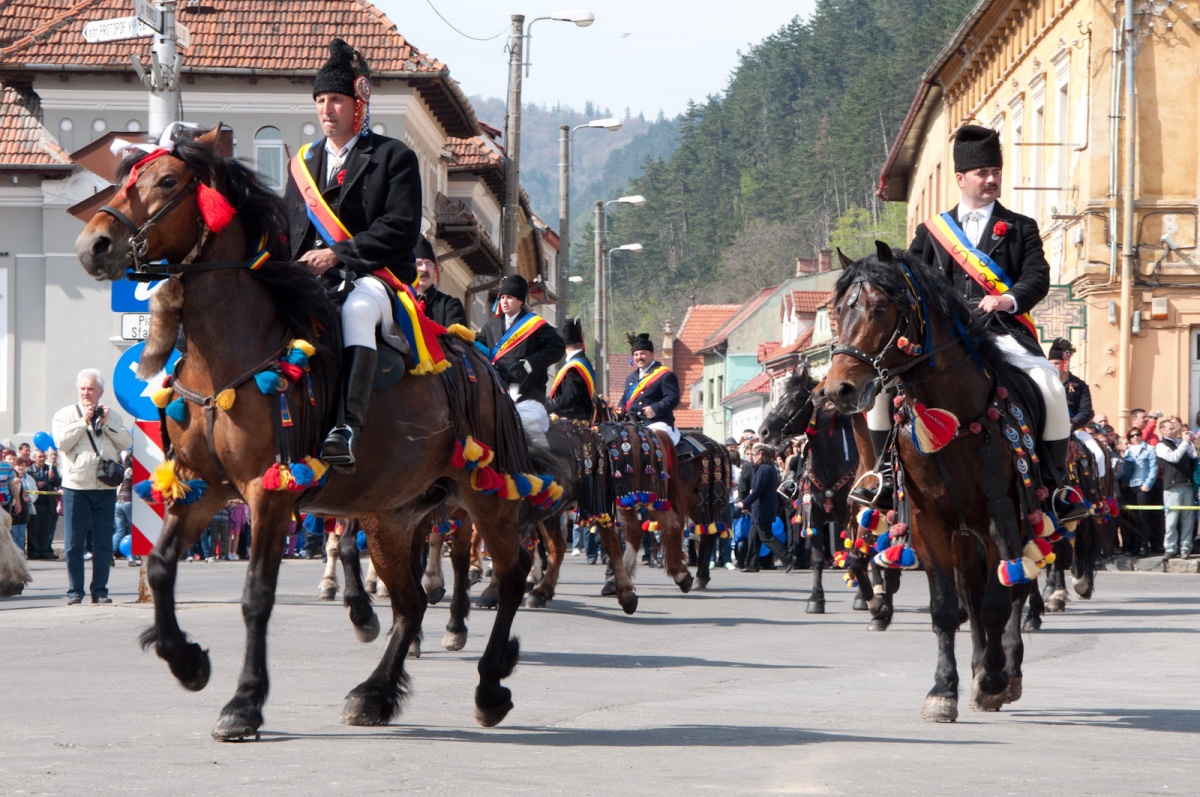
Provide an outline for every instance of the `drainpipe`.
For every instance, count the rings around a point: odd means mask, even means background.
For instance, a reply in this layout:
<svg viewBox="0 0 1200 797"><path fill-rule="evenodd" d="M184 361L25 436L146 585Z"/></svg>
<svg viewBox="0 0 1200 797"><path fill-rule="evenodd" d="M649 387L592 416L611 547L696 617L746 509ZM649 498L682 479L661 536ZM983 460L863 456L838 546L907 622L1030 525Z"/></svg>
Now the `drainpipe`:
<svg viewBox="0 0 1200 797"><path fill-rule="evenodd" d="M1121 109L1120 104L1120 93L1123 75L1121 56L1121 30L1119 26L1114 25L1112 47L1112 56L1113 60L1110 93L1109 167L1108 190L1109 212L1108 227L1110 238L1109 282L1110 287L1116 280L1120 255L1118 206L1119 202L1119 162ZM1113 19L1117 14L1117 9L1114 4Z"/></svg>
<svg viewBox="0 0 1200 797"><path fill-rule="evenodd" d="M1120 335L1118 368L1119 418L1123 422L1129 418L1131 380L1129 372L1131 360L1132 290L1136 253L1134 242L1135 194L1136 172L1135 166L1136 140L1136 93L1134 63L1134 10L1132 0L1125 0L1124 39L1125 122L1124 126L1125 148L1125 182L1123 202L1124 220L1120 299Z"/></svg>

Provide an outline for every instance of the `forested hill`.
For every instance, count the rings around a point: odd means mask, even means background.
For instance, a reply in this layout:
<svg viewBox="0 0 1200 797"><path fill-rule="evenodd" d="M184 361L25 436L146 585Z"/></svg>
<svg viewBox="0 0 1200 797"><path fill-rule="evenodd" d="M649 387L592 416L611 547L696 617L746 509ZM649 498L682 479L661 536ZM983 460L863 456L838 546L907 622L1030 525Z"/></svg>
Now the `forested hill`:
<svg viewBox="0 0 1200 797"><path fill-rule="evenodd" d="M876 236L904 246L903 209L874 200L879 171L909 107L923 73L974 4L974 0L819 0L815 13L809 20L796 19L744 54L724 93L693 104L679 119L678 146L668 157L652 157L623 193L642 193L648 200L643 207L611 206L607 247L640 242L646 248L640 253L619 252L611 265L617 331L656 331L669 318L677 325L690 300L736 302L793 274L796 257L809 257L832 243L852 255L868 252ZM591 302L591 266L590 227L574 225L573 270L588 280L573 293L573 314L591 315L581 302Z"/></svg>

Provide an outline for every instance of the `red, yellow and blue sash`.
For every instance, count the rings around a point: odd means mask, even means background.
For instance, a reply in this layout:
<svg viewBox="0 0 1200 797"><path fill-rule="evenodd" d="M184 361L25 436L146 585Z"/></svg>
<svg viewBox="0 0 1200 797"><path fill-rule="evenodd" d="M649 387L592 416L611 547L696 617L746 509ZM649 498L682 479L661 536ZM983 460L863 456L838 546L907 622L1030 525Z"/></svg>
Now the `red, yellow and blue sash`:
<svg viewBox="0 0 1200 797"><path fill-rule="evenodd" d="M514 323L491 350L490 359L493 364L497 362L509 353L517 346L528 338L547 322L536 314L530 313L522 321Z"/></svg>
<svg viewBox="0 0 1200 797"><path fill-rule="evenodd" d="M586 385L589 399L595 396L595 379L593 370L587 360L572 358L566 362L564 366L557 374L549 392L549 396L553 397L557 392L562 382L569 372L573 370L578 372Z"/></svg>
<svg viewBox="0 0 1200 797"><path fill-rule="evenodd" d="M666 376L671 371L665 366L660 364L659 366L644 376L634 387L625 403L625 409L627 413L636 399L652 385Z"/></svg>
<svg viewBox="0 0 1200 797"><path fill-rule="evenodd" d="M390 268L382 267L370 273L395 291L399 311L395 313L397 324L407 339L418 364L410 371L414 375L437 373L451 367L437 340L437 335L446 331L427 317L419 308L412 288L400 280ZM323 197L314 178L304 162L309 156L311 143L304 145L290 163L290 171L303 197L308 215L319 235L330 245L349 240L352 236Z"/></svg>
<svg viewBox="0 0 1200 797"><path fill-rule="evenodd" d="M937 241L950 255L953 260L988 294L994 296L1002 295L1012 288L1014 282L998 263L970 243L965 233L954 218L947 212L926 221L926 227ZM1012 314L1037 340L1038 334L1031 316L1027 313Z"/></svg>

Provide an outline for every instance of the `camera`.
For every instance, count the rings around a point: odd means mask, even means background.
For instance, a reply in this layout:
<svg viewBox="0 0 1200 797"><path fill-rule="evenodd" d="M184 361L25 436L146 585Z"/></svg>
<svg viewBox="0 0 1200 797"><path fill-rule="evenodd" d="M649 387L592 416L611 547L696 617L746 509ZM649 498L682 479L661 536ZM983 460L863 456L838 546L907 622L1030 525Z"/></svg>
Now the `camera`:
<svg viewBox="0 0 1200 797"><path fill-rule="evenodd" d="M91 426L94 432L99 433L103 427L106 408L102 405L97 404L93 408L93 413L91 421Z"/></svg>

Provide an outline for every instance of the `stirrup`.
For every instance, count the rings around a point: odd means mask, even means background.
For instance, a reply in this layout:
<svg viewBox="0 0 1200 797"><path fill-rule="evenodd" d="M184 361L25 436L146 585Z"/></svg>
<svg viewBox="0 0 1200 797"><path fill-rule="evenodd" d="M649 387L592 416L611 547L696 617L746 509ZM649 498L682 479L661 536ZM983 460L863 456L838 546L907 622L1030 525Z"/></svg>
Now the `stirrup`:
<svg viewBox="0 0 1200 797"><path fill-rule="evenodd" d="M1081 520L1089 516L1090 512L1087 503L1081 500L1072 500L1077 497L1082 498L1080 492L1075 488L1069 485L1058 488L1054 491L1051 500L1051 506L1060 523Z"/></svg>
<svg viewBox="0 0 1200 797"><path fill-rule="evenodd" d="M321 459L337 471L346 472L353 472L356 463L353 452L354 432L349 426L343 424L335 427L330 431L322 444L321 453Z"/></svg>
<svg viewBox="0 0 1200 797"><path fill-rule="evenodd" d="M856 480L849 494L849 499L864 506L875 507L883 495L886 483L883 473L877 470L872 470L865 473ZM872 493L870 488L860 486L864 480L874 476L877 480L877 485Z"/></svg>

